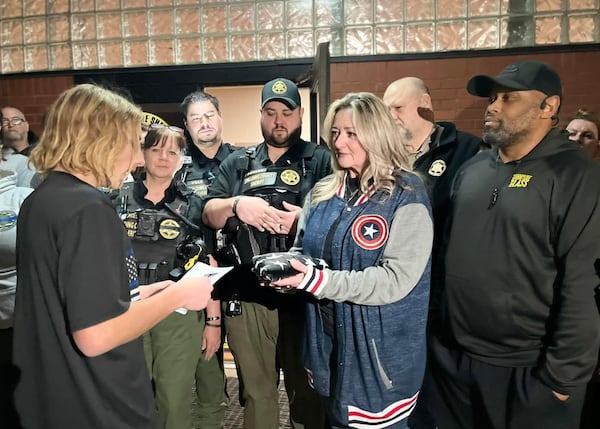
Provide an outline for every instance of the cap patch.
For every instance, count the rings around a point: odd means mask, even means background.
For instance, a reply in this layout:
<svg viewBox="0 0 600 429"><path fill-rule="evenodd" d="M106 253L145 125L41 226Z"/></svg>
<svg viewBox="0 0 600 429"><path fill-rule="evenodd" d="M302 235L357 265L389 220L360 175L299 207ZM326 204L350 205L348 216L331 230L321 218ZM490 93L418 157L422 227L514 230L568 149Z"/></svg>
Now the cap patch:
<svg viewBox="0 0 600 429"><path fill-rule="evenodd" d="M272 92L276 94L283 94L287 92L287 88L286 84L282 81L278 81L274 83L272 87Z"/></svg>

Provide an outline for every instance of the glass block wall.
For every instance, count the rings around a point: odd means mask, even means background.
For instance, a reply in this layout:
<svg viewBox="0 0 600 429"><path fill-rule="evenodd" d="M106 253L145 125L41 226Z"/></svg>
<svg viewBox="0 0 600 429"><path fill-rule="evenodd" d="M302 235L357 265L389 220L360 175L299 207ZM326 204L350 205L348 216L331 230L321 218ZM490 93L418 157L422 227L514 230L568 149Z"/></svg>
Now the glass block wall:
<svg viewBox="0 0 600 429"><path fill-rule="evenodd" d="M599 17L599 0L258 0L254 1L238 0L0 0L0 74L23 72L254 61L313 57L319 42L330 41L331 56L350 56L434 52L473 49L492 49L525 46L600 42Z"/></svg>

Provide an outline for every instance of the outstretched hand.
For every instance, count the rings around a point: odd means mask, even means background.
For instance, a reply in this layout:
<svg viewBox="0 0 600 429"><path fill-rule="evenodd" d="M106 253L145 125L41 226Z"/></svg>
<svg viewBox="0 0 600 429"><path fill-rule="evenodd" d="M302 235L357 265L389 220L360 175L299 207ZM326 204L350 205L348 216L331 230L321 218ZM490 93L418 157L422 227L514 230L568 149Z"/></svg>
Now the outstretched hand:
<svg viewBox="0 0 600 429"><path fill-rule="evenodd" d="M312 275L312 271L309 267L320 269L326 268L327 264L324 260L300 254L288 252L274 252L255 256L253 259L253 267L254 271L263 282L262 284L282 289L305 288L304 284L306 275Z"/></svg>
<svg viewBox="0 0 600 429"><path fill-rule="evenodd" d="M183 288L184 296L184 302L183 307L189 310L194 311L203 310L208 305L213 287L209 278L207 277L194 277L192 278L183 278L175 283L174 287Z"/></svg>
<svg viewBox="0 0 600 429"><path fill-rule="evenodd" d="M288 288L297 288L303 281L307 271L307 266L302 263L296 259L292 259L290 262L291 266L294 270L298 271L298 274L288 277L282 279L278 281L272 283L272 285L279 287Z"/></svg>

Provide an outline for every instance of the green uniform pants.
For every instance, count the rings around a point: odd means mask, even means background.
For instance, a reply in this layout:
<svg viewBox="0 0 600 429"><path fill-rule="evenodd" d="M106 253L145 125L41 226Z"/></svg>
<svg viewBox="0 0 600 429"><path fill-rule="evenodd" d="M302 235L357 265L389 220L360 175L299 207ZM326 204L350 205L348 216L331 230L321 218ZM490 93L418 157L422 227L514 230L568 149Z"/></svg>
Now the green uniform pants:
<svg viewBox="0 0 600 429"><path fill-rule="evenodd" d="M228 402L225 389L226 381L223 364L223 346L217 352L208 362L202 355L198 362L196 368L195 376L197 403L197 416L195 420L198 429L222 429Z"/></svg>
<svg viewBox="0 0 600 429"><path fill-rule="evenodd" d="M270 309L260 304L254 303L242 302L242 315L233 317L226 317L225 323L228 343L238 366L243 387L242 396L245 403L244 410L244 429L279 429L278 387L280 364L283 371L286 389L290 406L291 426L295 429L322 429L327 428L324 411L319 397L309 385L307 376L302 364L302 339L304 323L304 305L301 301L290 314L288 307L284 310ZM280 323L280 311L283 316Z"/></svg>
<svg viewBox="0 0 600 429"><path fill-rule="evenodd" d="M185 316L175 312L169 316L143 335L146 361L154 386L159 415L164 429L192 429L192 388L197 368L202 357L202 335L204 327L204 312L189 311ZM201 362L203 368L202 375L206 377L214 377L210 388L215 390L205 389L203 397L208 397L212 394L211 402L215 401L214 396L223 395L224 376L216 356L209 361ZM211 425L201 426L200 429L211 428L221 428L224 411L218 421ZM221 387L217 386L220 381Z"/></svg>

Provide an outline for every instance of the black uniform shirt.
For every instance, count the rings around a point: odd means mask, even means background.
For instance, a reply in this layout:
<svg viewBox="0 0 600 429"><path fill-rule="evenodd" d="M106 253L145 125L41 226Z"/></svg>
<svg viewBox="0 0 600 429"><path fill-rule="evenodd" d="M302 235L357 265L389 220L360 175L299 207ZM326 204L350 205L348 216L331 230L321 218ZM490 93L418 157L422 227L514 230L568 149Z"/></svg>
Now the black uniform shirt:
<svg viewBox="0 0 600 429"><path fill-rule="evenodd" d="M191 164L185 165L178 174L178 178L185 174L184 181L199 197L205 197L208 192L208 187L214 180L217 175L220 164L233 152L238 148L228 143L222 143L214 157L215 158L207 158L204 154L194 143L188 143L188 151L191 157Z"/></svg>

